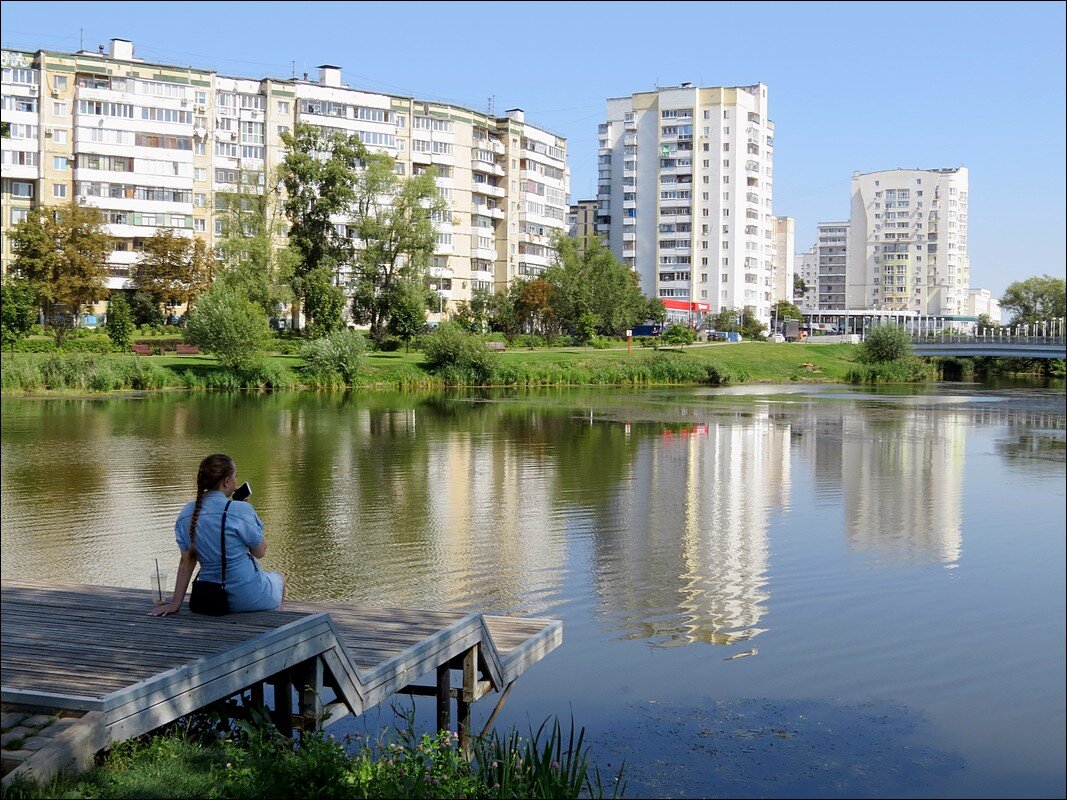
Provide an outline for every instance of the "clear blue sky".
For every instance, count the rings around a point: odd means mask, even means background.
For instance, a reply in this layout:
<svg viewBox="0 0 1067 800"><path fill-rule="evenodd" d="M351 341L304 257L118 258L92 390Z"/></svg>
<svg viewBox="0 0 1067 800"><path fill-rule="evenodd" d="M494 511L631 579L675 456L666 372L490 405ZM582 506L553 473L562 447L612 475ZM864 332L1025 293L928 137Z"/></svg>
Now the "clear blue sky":
<svg viewBox="0 0 1067 800"><path fill-rule="evenodd" d="M604 113L605 99L689 80L704 86L766 83L776 132L774 211L797 219L797 250L811 246L817 221L848 218L851 172L908 167L968 166L970 173L970 249L973 287L991 288L998 296L1012 280L1043 272L1065 274L1065 4L1061 3L588 3L566 2L418 3L130 3L2 2L4 47L76 51L81 37L90 50L116 36L134 41L137 55L149 60L213 68L230 75L287 77L326 62L341 65L349 86L453 101L481 111L492 96L495 111L524 107L528 120L568 137L574 200L595 194L596 128Z"/></svg>

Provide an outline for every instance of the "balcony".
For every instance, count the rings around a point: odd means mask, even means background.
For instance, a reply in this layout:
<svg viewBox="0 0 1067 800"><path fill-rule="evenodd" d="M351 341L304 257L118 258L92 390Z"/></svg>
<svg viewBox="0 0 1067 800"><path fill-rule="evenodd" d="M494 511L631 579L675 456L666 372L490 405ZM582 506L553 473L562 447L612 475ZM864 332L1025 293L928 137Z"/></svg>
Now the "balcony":
<svg viewBox="0 0 1067 800"><path fill-rule="evenodd" d="M636 242L636 231L623 231L623 242Z"/></svg>
<svg viewBox="0 0 1067 800"><path fill-rule="evenodd" d="M629 133L624 136L623 145L637 145L637 138L636 133Z"/></svg>
<svg viewBox="0 0 1067 800"><path fill-rule="evenodd" d="M749 160L746 164L745 171L751 172L758 173L760 169L759 162Z"/></svg>
<svg viewBox="0 0 1067 800"><path fill-rule="evenodd" d="M624 131L637 131L637 124L636 120L628 120L624 122Z"/></svg>
<svg viewBox="0 0 1067 800"><path fill-rule="evenodd" d="M495 163L492 163L480 160L472 160L471 165L472 171L485 173L500 177L506 175L504 168Z"/></svg>
<svg viewBox="0 0 1067 800"><path fill-rule="evenodd" d="M637 201L634 199L623 199L623 209L637 209Z"/></svg>
<svg viewBox="0 0 1067 800"><path fill-rule="evenodd" d="M495 186L485 183L473 182L471 192L497 198L504 198L507 190L503 187Z"/></svg>
<svg viewBox="0 0 1067 800"><path fill-rule="evenodd" d="M624 217L622 221L624 227L631 227L636 226L637 222L637 217Z"/></svg>
<svg viewBox="0 0 1067 800"><path fill-rule="evenodd" d="M752 192L746 193L746 202L758 205L760 201L758 194Z"/></svg>

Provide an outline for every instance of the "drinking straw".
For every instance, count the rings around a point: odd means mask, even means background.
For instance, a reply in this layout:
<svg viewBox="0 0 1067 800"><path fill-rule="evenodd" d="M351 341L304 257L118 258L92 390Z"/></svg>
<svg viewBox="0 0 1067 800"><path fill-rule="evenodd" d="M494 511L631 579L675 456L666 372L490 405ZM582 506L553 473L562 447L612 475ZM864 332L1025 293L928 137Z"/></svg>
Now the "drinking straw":
<svg viewBox="0 0 1067 800"><path fill-rule="evenodd" d="M159 595L159 600L162 601L161 584L161 579L160 575L158 561L156 557L155 562L157 578L157 591Z"/></svg>

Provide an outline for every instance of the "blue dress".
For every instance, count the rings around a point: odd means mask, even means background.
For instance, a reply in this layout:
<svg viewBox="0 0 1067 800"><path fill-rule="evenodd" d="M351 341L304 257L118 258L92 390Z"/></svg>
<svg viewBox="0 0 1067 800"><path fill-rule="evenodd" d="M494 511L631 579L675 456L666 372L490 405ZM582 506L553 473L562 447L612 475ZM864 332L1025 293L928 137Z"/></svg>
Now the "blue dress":
<svg viewBox="0 0 1067 800"><path fill-rule="evenodd" d="M250 551L259 546L263 539L263 524L248 501L230 502L226 518L226 589L231 612L244 612L275 609L282 602L282 578L279 573L262 571ZM223 511L226 507L227 499L221 491L211 491L204 496L196 527L196 552L201 567L199 575L205 581L221 582L221 564L220 531ZM175 523L175 539L182 553L188 551L190 545L189 530L195 505L194 500L182 508Z"/></svg>

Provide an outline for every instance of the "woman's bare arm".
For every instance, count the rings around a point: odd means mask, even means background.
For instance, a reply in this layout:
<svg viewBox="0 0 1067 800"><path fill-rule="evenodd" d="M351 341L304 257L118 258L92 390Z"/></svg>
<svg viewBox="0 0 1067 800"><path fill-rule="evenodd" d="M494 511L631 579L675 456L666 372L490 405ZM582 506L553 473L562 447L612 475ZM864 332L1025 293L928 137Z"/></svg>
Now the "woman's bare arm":
<svg viewBox="0 0 1067 800"><path fill-rule="evenodd" d="M165 616L179 613L183 603L195 566L196 560L188 550L182 553L178 568L174 592L169 603L162 606L155 606L147 613L151 616Z"/></svg>

